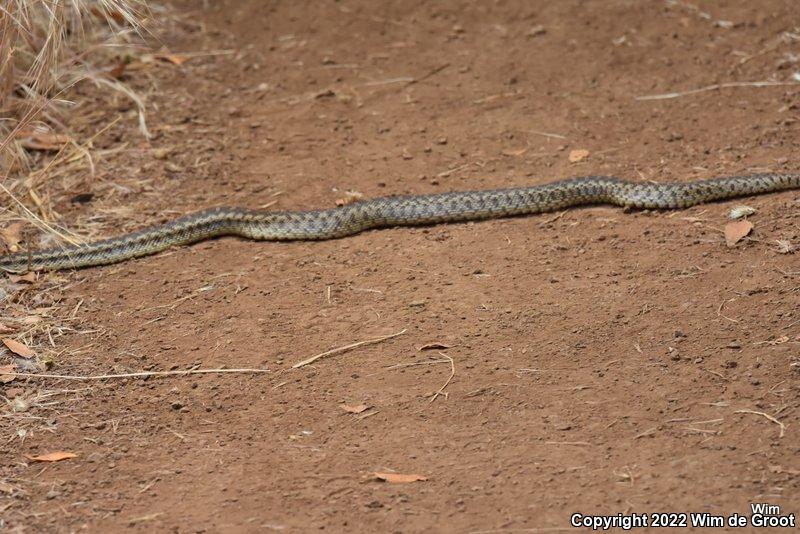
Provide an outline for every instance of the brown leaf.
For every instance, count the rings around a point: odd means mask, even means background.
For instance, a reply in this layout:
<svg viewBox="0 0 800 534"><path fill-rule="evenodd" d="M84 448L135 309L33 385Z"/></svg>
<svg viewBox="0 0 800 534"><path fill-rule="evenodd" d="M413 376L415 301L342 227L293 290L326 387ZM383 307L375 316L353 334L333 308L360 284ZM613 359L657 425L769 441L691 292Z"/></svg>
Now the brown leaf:
<svg viewBox="0 0 800 534"><path fill-rule="evenodd" d="M728 247L733 247L753 230L753 224L746 220L739 220L741 221L730 222L725 225L724 232L726 243Z"/></svg>
<svg viewBox="0 0 800 534"><path fill-rule="evenodd" d="M417 474L384 473L379 472L375 472L374 477L379 480L397 484L413 483L419 481L428 481L427 477Z"/></svg>
<svg viewBox="0 0 800 534"><path fill-rule="evenodd" d="M180 66L187 61L190 57L185 55L166 53L157 53L153 55L153 57L162 61L168 62L174 65Z"/></svg>
<svg viewBox="0 0 800 534"><path fill-rule="evenodd" d="M441 350L450 348L452 346L447 344L439 342L432 342L423 345L417 348L418 351L433 350Z"/></svg>
<svg viewBox="0 0 800 534"><path fill-rule="evenodd" d="M585 149L579 149L570 151L568 158L571 163L576 163L584 160L589 157L590 152Z"/></svg>
<svg viewBox="0 0 800 534"><path fill-rule="evenodd" d="M49 151L58 151L65 145L72 142L72 138L64 134L48 133L35 133L20 141L21 146L30 150Z"/></svg>
<svg viewBox="0 0 800 534"><path fill-rule="evenodd" d="M3 338L2 340L5 346L14 353L22 357L26 358L30 358L35 356L35 352L24 344L15 340L8 338Z"/></svg>
<svg viewBox="0 0 800 534"><path fill-rule="evenodd" d="M5 384L15 380L16 375L8 373L14 373L16 372L14 364L8 364L0 366L0 383Z"/></svg>
<svg viewBox="0 0 800 534"><path fill-rule="evenodd" d="M61 451L57 451L41 455L35 456L24 455L26 458L34 462L55 462L67 459L75 458L79 455L71 452Z"/></svg>
<svg viewBox="0 0 800 534"><path fill-rule="evenodd" d="M344 404L339 406L346 412L355 414L359 414L365 411L371 407L369 405L363 404L353 406Z"/></svg>
<svg viewBox="0 0 800 534"><path fill-rule="evenodd" d="M18 245L21 240L21 232L23 225L19 222L9 224L5 229L0 230L0 234L7 247L10 252L16 252L19 250Z"/></svg>
<svg viewBox="0 0 800 534"><path fill-rule="evenodd" d="M110 78L116 79L120 79L124 73L126 69L127 64L124 62L120 62L115 66L108 70L107 73Z"/></svg>
<svg viewBox="0 0 800 534"><path fill-rule="evenodd" d="M528 148L526 147L527 148L518 149L514 150L508 149L501 151L502 155L513 157L517 157L523 155L526 151L527 153Z"/></svg>
<svg viewBox="0 0 800 534"><path fill-rule="evenodd" d="M10 275L9 278L12 282L17 283L32 283L36 281L36 273L32 271L22 275Z"/></svg>

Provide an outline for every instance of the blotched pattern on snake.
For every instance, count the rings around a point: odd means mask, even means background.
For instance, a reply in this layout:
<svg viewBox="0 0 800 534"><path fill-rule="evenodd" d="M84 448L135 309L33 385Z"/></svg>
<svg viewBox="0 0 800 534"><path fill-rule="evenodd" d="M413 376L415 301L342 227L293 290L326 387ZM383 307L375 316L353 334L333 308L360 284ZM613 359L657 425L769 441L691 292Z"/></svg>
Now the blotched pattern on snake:
<svg viewBox="0 0 800 534"><path fill-rule="evenodd" d="M460 222L540 213L589 204L605 204L644 209L676 209L724 199L800 188L800 174L764 173L697 181L658 184L631 182L612 177L594 176L564 180L542 185L518 188L379 198L326 210L275 212L224 207L194 213L154 227L88 244L9 254L0 257L0 270L15 272L79 268L114 263L159 252L176 245L185 245L220 236L233 235L255 240L323 240L344 237L374 228Z"/></svg>

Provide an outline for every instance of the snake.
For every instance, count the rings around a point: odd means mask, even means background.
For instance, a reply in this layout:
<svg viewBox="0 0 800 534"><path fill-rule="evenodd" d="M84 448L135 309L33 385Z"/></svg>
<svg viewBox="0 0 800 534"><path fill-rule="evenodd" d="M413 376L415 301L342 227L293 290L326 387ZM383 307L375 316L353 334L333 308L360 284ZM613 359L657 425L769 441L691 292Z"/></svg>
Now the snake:
<svg viewBox="0 0 800 534"><path fill-rule="evenodd" d="M324 240L346 237L371 229L390 227L430 225L536 214L585 205L607 204L632 209L680 209L715 201L800 188L800 174L771 172L673 183L634 182L608 176L589 176L524 187L376 198L328 209L305 211L279 211L257 210L234 207L219 207L193 213L156 226L90 243L11 253L0 256L0 270L15 273L31 271L66 270L110 264L157 253L174 246L187 245L212 238L231 235L253 240L281 241Z"/></svg>

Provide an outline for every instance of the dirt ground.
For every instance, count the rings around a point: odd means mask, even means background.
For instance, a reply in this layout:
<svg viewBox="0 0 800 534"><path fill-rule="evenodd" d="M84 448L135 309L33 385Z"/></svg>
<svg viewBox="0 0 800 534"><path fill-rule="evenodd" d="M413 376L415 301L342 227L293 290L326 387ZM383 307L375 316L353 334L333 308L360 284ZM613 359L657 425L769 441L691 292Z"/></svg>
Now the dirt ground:
<svg viewBox="0 0 800 534"><path fill-rule="evenodd" d="M265 368L270 372L83 381L26 379L0 385L4 398L0 507L3 525L12 532L305 532L547 532L569 529L571 514L697 512L749 514L751 502L769 502L797 514L800 485L800 267L776 240L800 243L800 192L788 192L670 212L629 212L606 206L482 223L382 230L320 243L255 243L229 237L118 265L42 277L63 287L40 303L72 327L56 340L52 374L87 375L203 368ZM181 65L163 65L146 76L133 73L127 81L146 96L153 139L146 143L124 98L111 111L122 119L97 138L96 148L106 150L93 179L54 191L54 202L67 224L92 235L111 235L219 204L288 209L331 207L351 189L369 197L536 184L577 175L608 174L637 180L674 181L762 171L800 171L800 87L791 84L800 67L800 17L793 0L704 2L564 1L372 2L365 0L279 2L227 1L172 4L184 21L162 41L172 52L201 53ZM731 208L743 202L756 209L753 234L731 248L721 233ZM89 136L110 115L89 86L72 128ZM404 334L292 369L293 364L316 353L400 331ZM782 85L725 87L656 100L636 97L694 90L714 84L761 81ZM54 451L75 452L77 459L38 464L26 458ZM407 485L378 481L375 472L426 477ZM10 317L36 289L35 283L5 309ZM573 150L588 150L588 157L571 163Z"/></svg>

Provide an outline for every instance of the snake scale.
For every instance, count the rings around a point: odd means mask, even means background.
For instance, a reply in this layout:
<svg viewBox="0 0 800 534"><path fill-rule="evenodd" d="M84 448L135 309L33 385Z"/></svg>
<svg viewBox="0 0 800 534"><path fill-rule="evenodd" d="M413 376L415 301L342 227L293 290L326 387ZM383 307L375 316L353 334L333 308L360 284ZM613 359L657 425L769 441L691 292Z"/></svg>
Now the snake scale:
<svg viewBox="0 0 800 534"><path fill-rule="evenodd" d="M136 232L86 244L9 254L0 256L0 270L15 272L70 269L109 264L156 253L176 245L185 245L225 235L235 235L254 240L286 241L291 240L324 240L344 237L374 228L460 222L540 213L589 204L607 204L640 209L678 209L718 200L800 188L800 174L764 173L696 181L658 184L631 182L612 177L596 176L569 179L531 187L378 198L325 210L276 212L225 207L209 209Z"/></svg>

